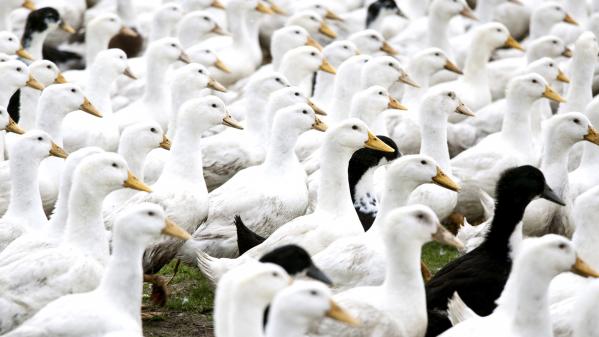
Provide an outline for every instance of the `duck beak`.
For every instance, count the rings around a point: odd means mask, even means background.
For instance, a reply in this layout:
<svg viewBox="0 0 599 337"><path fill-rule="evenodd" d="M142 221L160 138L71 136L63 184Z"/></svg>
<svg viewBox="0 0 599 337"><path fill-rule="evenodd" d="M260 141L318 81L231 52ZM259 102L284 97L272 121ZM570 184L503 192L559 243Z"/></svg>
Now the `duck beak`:
<svg viewBox="0 0 599 337"><path fill-rule="evenodd" d="M564 103L567 101L557 93L554 89L547 85L545 88L545 91L544 91L542 96L556 102L560 103Z"/></svg>
<svg viewBox="0 0 599 337"><path fill-rule="evenodd" d="M213 0L210 6L214 8L221 9L226 9L226 8L223 3L219 0Z"/></svg>
<svg viewBox="0 0 599 337"><path fill-rule="evenodd" d="M139 79L134 75L129 67L126 67L123 73L123 75L124 75L134 80L135 80Z"/></svg>
<svg viewBox="0 0 599 337"><path fill-rule="evenodd" d="M456 109L455 112L466 116L474 117L475 115L473 111L469 108L462 102L460 102L460 103Z"/></svg>
<svg viewBox="0 0 599 337"><path fill-rule="evenodd" d="M563 201L546 183L543 191L539 196L542 198L555 203L559 205L564 206L566 205L564 201Z"/></svg>
<svg viewBox="0 0 599 337"><path fill-rule="evenodd" d="M345 20L332 11L327 9L324 17L327 19L342 22Z"/></svg>
<svg viewBox="0 0 599 337"><path fill-rule="evenodd" d="M230 115L227 114L227 116L223 118L223 120L222 124L226 126L242 130L244 129L242 125Z"/></svg>
<svg viewBox="0 0 599 337"><path fill-rule="evenodd" d="M151 188L141 181L130 171L128 171L128 175L127 179L123 182L123 187L146 192L150 193L152 192Z"/></svg>
<svg viewBox="0 0 599 337"><path fill-rule="evenodd" d="M5 131L10 132L17 134L24 134L25 132L24 130L20 128L20 127L13 119L9 117L8 125L5 127Z"/></svg>
<svg viewBox="0 0 599 337"><path fill-rule="evenodd" d="M370 131L368 131L368 139L365 143L365 148L367 148L384 152L388 152L392 153L395 152L395 149L385 143Z"/></svg>
<svg viewBox="0 0 599 337"><path fill-rule="evenodd" d="M570 80L564 72L560 69L558 69L558 76L555 78L559 81L565 83L570 83Z"/></svg>
<svg viewBox="0 0 599 337"><path fill-rule="evenodd" d="M126 26L124 26L120 29L119 33L124 35L126 36L133 37L137 37L138 35L138 33L132 29Z"/></svg>
<svg viewBox="0 0 599 337"><path fill-rule="evenodd" d="M334 75L335 73L336 75L336 69L330 64L326 58L324 58L319 68L319 69L323 71Z"/></svg>
<svg viewBox="0 0 599 337"><path fill-rule="evenodd" d="M404 72L404 74L403 72L399 78L399 81L406 84L416 88L420 88L420 86L411 79L408 74Z"/></svg>
<svg viewBox="0 0 599 337"><path fill-rule="evenodd" d="M344 309L342 308L335 302L331 298L330 303L330 309L326 312L326 316L340 322L342 322L352 326L357 326L360 324L358 320L350 314Z"/></svg>
<svg viewBox="0 0 599 337"><path fill-rule="evenodd" d="M22 7L30 10L33 11L37 8L32 0L26 0L22 3Z"/></svg>
<svg viewBox="0 0 599 337"><path fill-rule="evenodd" d="M276 4L272 3L271 2L270 8L272 11L274 13L278 15L285 16L287 15L287 13L283 8Z"/></svg>
<svg viewBox="0 0 599 337"><path fill-rule="evenodd" d="M307 103L314 111L317 115L327 116L327 113L315 104L312 100L308 99Z"/></svg>
<svg viewBox="0 0 599 337"><path fill-rule="evenodd" d="M26 86L41 91L46 87L41 83L35 79L30 75L29 74L29 78L27 82L26 81Z"/></svg>
<svg viewBox="0 0 599 337"><path fill-rule="evenodd" d="M329 26L323 21L320 26L319 28L319 32L327 37L334 39L337 37L337 33Z"/></svg>
<svg viewBox="0 0 599 337"><path fill-rule="evenodd" d="M589 125L587 134L584 136L584 140L588 141L597 145L599 145L599 135L596 129Z"/></svg>
<svg viewBox="0 0 599 337"><path fill-rule="evenodd" d="M316 266L312 263L308 268L306 273L306 277L307 276L311 278L322 282L330 286L334 284L333 283L327 275L321 270Z"/></svg>
<svg viewBox="0 0 599 337"><path fill-rule="evenodd" d="M526 50L520 45L520 43L511 36L509 36L507 40L505 42L505 47L507 47L517 49L522 51Z"/></svg>
<svg viewBox="0 0 599 337"><path fill-rule="evenodd" d="M214 79L212 78L210 78L207 85L208 87L208 88L221 92L227 92L227 91L226 87Z"/></svg>
<svg viewBox="0 0 599 337"><path fill-rule="evenodd" d="M215 67L220 70L226 73L231 73L231 71L221 60L217 58L215 63L214 64Z"/></svg>
<svg viewBox="0 0 599 337"><path fill-rule="evenodd" d="M459 14L464 17L469 18L475 21L478 21L478 19L476 16L468 6L465 6L461 12Z"/></svg>
<svg viewBox="0 0 599 337"><path fill-rule="evenodd" d="M315 121L312 125L312 129L319 131L324 132L326 131L328 127L327 126L324 122L317 117L315 117Z"/></svg>
<svg viewBox="0 0 599 337"><path fill-rule="evenodd" d="M165 220L165 226L161 232L163 235L167 235L176 238L178 238L185 241L191 239L192 237L189 233L169 219L167 217Z"/></svg>
<svg viewBox="0 0 599 337"><path fill-rule="evenodd" d="M52 143L51 148L49 152L49 155L52 156L65 159L68 155L62 148L53 142Z"/></svg>
<svg viewBox="0 0 599 337"><path fill-rule="evenodd" d="M59 25L59 28L66 32L70 34L74 34L76 32L75 29L66 22L63 20L62 20Z"/></svg>
<svg viewBox="0 0 599 337"><path fill-rule="evenodd" d="M220 35L225 35L223 36L231 35L221 27L219 27L221 26L217 24L216 23L214 27L211 31L212 33Z"/></svg>
<svg viewBox="0 0 599 337"><path fill-rule="evenodd" d="M572 267L571 272L572 272L580 276L597 278L599 277L599 273L596 271L587 263L578 256L577 255L575 264Z"/></svg>
<svg viewBox="0 0 599 337"><path fill-rule="evenodd" d="M460 190L460 186L444 173L441 168L437 166L437 170L436 175L432 178L432 182L440 186L453 191L457 192Z"/></svg>
<svg viewBox="0 0 599 337"><path fill-rule="evenodd" d="M309 35L305 45L307 46L311 46L319 50L320 51L324 50L323 49L322 45L321 45L314 39L310 36Z"/></svg>
<svg viewBox="0 0 599 337"><path fill-rule="evenodd" d="M170 150L171 148L171 142L166 135L163 135L163 139L161 143L160 142L159 147L164 149L166 150Z"/></svg>
<svg viewBox="0 0 599 337"><path fill-rule="evenodd" d="M80 108L81 110L90 114L97 117L102 118L102 115L85 96L84 101L80 106Z"/></svg>
<svg viewBox="0 0 599 337"><path fill-rule="evenodd" d="M459 250L462 250L464 247L463 243L448 230L444 226L439 223L437 226L437 230L432 236L433 240L442 244L454 247Z"/></svg>
<svg viewBox="0 0 599 337"><path fill-rule="evenodd" d="M573 56L573 54L572 50L567 47L566 47L562 54L561 55L565 57L569 58Z"/></svg>
<svg viewBox="0 0 599 337"><path fill-rule="evenodd" d="M463 73L461 69L455 64L448 59L445 64L444 67L444 69L455 73L459 75L463 75Z"/></svg>
<svg viewBox="0 0 599 337"><path fill-rule="evenodd" d="M391 56L397 55L399 53L386 41L384 41L382 47L381 46L380 50L390 55Z"/></svg>
<svg viewBox="0 0 599 337"><path fill-rule="evenodd" d="M54 81L55 84L62 84L67 83L67 81L63 75L62 73L58 73Z"/></svg>
<svg viewBox="0 0 599 337"><path fill-rule="evenodd" d="M408 108L402 104L395 98L391 96L389 96L389 100L387 108L389 109L404 110L404 111L409 109Z"/></svg>
<svg viewBox="0 0 599 337"><path fill-rule="evenodd" d="M192 63L192 61L188 54L183 51L181 51L180 56L179 54L178 60L182 62L187 64Z"/></svg>
<svg viewBox="0 0 599 337"><path fill-rule="evenodd" d="M24 59L30 60L34 60L33 56L26 50L22 47L21 48L17 50L16 55Z"/></svg>
<svg viewBox="0 0 599 337"><path fill-rule="evenodd" d="M578 25L578 23L570 14L566 14L566 15L562 21L573 25Z"/></svg>
<svg viewBox="0 0 599 337"><path fill-rule="evenodd" d="M259 2L255 8L255 10L261 13L270 15L274 14L274 13L269 6L262 2Z"/></svg>

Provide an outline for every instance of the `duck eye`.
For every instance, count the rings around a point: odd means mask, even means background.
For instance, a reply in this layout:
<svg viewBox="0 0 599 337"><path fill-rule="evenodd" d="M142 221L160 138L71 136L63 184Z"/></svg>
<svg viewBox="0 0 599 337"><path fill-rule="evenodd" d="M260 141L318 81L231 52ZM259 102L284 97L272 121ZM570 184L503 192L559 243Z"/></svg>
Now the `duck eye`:
<svg viewBox="0 0 599 337"><path fill-rule="evenodd" d="M558 245L559 249L564 250L566 248L566 244L562 243Z"/></svg>
<svg viewBox="0 0 599 337"><path fill-rule="evenodd" d="M557 45L558 43L558 41L557 40L553 40L553 44Z"/></svg>
<svg viewBox="0 0 599 337"><path fill-rule="evenodd" d="M51 66L49 65L46 66L47 69L51 69Z"/></svg>
<svg viewBox="0 0 599 337"><path fill-rule="evenodd" d="M156 128L153 127L149 130L153 133L156 133L157 132Z"/></svg>
<svg viewBox="0 0 599 337"><path fill-rule="evenodd" d="M387 64L391 67L393 67L393 63L391 63Z"/></svg>
<svg viewBox="0 0 599 337"><path fill-rule="evenodd" d="M307 114L308 113L307 110L302 110L303 115L304 114Z"/></svg>
<svg viewBox="0 0 599 337"><path fill-rule="evenodd" d="M316 54L317 53L313 52L309 55L314 56L316 56Z"/></svg>
<svg viewBox="0 0 599 337"><path fill-rule="evenodd" d="M316 17L311 17L310 19L314 21L318 21Z"/></svg>
<svg viewBox="0 0 599 337"><path fill-rule="evenodd" d="M300 94L299 92L295 92L294 94L297 98L298 96L299 98Z"/></svg>
<svg viewBox="0 0 599 337"><path fill-rule="evenodd" d="M371 35L370 38L374 40L378 40L377 36L375 35Z"/></svg>
<svg viewBox="0 0 599 337"><path fill-rule="evenodd" d="M349 46L343 46L344 49L348 50L349 48Z"/></svg>
<svg viewBox="0 0 599 337"><path fill-rule="evenodd" d="M202 18L206 21L210 21L210 19L206 16L205 16Z"/></svg>
<svg viewBox="0 0 599 337"><path fill-rule="evenodd" d="M438 57L440 56L440 53L436 52L434 55Z"/></svg>
<svg viewBox="0 0 599 337"><path fill-rule="evenodd" d="M76 89L72 88L70 91L73 93L76 93Z"/></svg>
<svg viewBox="0 0 599 337"><path fill-rule="evenodd" d="M21 67L17 67L16 70L16 71L21 72L22 70L22 68Z"/></svg>
<svg viewBox="0 0 599 337"><path fill-rule="evenodd" d="M38 141L42 141L43 140L43 136L42 138L41 136L37 138Z"/></svg>
<svg viewBox="0 0 599 337"><path fill-rule="evenodd" d="M10 37L9 36L8 41L12 41L11 42L14 40L12 39L14 38Z"/></svg>
<svg viewBox="0 0 599 337"><path fill-rule="evenodd" d="M319 293L315 290L311 290L310 293L310 295L315 296L319 295L317 294Z"/></svg>
<svg viewBox="0 0 599 337"><path fill-rule="evenodd" d="M536 81L538 80L534 79L533 78L532 83L536 84L538 82Z"/></svg>
<svg viewBox="0 0 599 337"><path fill-rule="evenodd" d="M213 104L211 105L213 108L217 108L217 104Z"/></svg>
<svg viewBox="0 0 599 337"><path fill-rule="evenodd" d="M354 130L358 130L358 126L357 125L353 125L352 128Z"/></svg>
<svg viewBox="0 0 599 337"><path fill-rule="evenodd" d="M550 62L549 67L554 67L554 65L555 64L551 63Z"/></svg>
<svg viewBox="0 0 599 337"><path fill-rule="evenodd" d="M574 123L579 124L580 124L580 120L577 118L576 117L573 121Z"/></svg>
<svg viewBox="0 0 599 337"><path fill-rule="evenodd" d="M420 164L421 163L423 165L427 165L427 161L425 160L421 160Z"/></svg>
<svg viewBox="0 0 599 337"><path fill-rule="evenodd" d="M380 90L378 94L380 95L382 95L385 94L381 91Z"/></svg>
<svg viewBox="0 0 599 337"><path fill-rule="evenodd" d="M172 42L171 47L176 47L176 45L177 44L173 43Z"/></svg>
<svg viewBox="0 0 599 337"><path fill-rule="evenodd" d="M502 30L499 28L497 28L497 32L501 32Z"/></svg>
<svg viewBox="0 0 599 337"><path fill-rule="evenodd" d="M299 35L302 33L299 31L295 31L295 34Z"/></svg>
<svg viewBox="0 0 599 337"><path fill-rule="evenodd" d="M273 272L272 275L274 277L279 277L279 273L277 272Z"/></svg>
<svg viewBox="0 0 599 337"><path fill-rule="evenodd" d="M111 22L115 22L116 20L113 18L110 19Z"/></svg>
<svg viewBox="0 0 599 337"><path fill-rule="evenodd" d="M204 73L202 69L200 69L199 68L198 73L203 74Z"/></svg>
<svg viewBox="0 0 599 337"><path fill-rule="evenodd" d="M418 219L423 219L424 217L425 216L421 213L418 213L417 216Z"/></svg>
<svg viewBox="0 0 599 337"><path fill-rule="evenodd" d="M113 162L111 165L113 168L118 168L119 167L118 164L117 164Z"/></svg>
<svg viewBox="0 0 599 337"><path fill-rule="evenodd" d="M149 211L147 214L150 216L154 216L156 214L152 211Z"/></svg>

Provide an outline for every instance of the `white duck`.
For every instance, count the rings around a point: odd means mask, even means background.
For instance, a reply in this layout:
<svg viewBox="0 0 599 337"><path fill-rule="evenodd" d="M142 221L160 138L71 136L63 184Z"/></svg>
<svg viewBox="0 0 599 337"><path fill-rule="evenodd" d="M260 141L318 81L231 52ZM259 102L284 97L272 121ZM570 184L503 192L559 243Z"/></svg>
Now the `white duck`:
<svg viewBox="0 0 599 337"><path fill-rule="evenodd" d="M373 29L367 29L354 33L347 38L356 45L361 54L376 56L382 53L392 56L394 56L398 53L384 38L379 32Z"/></svg>
<svg viewBox="0 0 599 337"><path fill-rule="evenodd" d="M215 257L233 257L237 255L237 240L235 228L232 224L232 219L238 215L243 219L245 224L253 231L264 237L268 236L282 225L305 213L308 202L307 177L293 150L298 137L303 133L311 129L326 131L326 125L319 120L312 109L306 104L296 104L276 112L269 142L269 146L263 164L240 171L223 185L210 193L208 217L202 227L194 233L194 242L189 242L183 249L189 251L192 262L197 248ZM236 195L246 195L238 204L233 201ZM189 247L192 243L196 244L194 250Z"/></svg>
<svg viewBox="0 0 599 337"><path fill-rule="evenodd" d="M15 55L24 59L33 60L33 58L22 46L17 36L9 31L0 31L0 53L4 53L10 55Z"/></svg>
<svg viewBox="0 0 599 337"><path fill-rule="evenodd" d="M206 11L194 11L185 15L177 25L177 35L182 46L186 49L204 41L207 39L216 35L225 35L228 33L223 30L215 20L210 12Z"/></svg>
<svg viewBox="0 0 599 337"><path fill-rule="evenodd" d="M124 330L141 333L142 328L139 308L141 307L142 296L143 274L140 264L145 247L162 234L184 240L189 239L189 234L167 218L163 210L157 205L147 203L133 207L117 219L113 234L112 253L98 286L93 291L79 294L69 294L53 301L9 334L15 336L27 335L38 336L46 334L68 336L79 336L89 334L106 334L116 331Z"/></svg>
<svg viewBox="0 0 599 337"><path fill-rule="evenodd" d="M384 246L384 223L390 213L395 209L406 206L410 195L418 186L428 183L436 183L448 188L457 189L458 185L445 175L433 158L422 155L406 155L383 167L385 184L381 203L375 220L368 232L338 239L313 257L314 263L333 279L336 290L341 291L360 286L371 286L380 285L384 280L386 268Z"/></svg>
<svg viewBox="0 0 599 337"><path fill-rule="evenodd" d="M101 153L86 158L75 171L73 186L69 200L69 213L64 238L58 247L39 250L35 254L27 255L20 259L2 266L3 274L0 283L6 286L9 291L4 292L0 298L2 317L11 317L11 320L2 320L2 333L9 331L33 315L46 304L55 299L66 294L89 291L97 287L109 257L108 238L103 224L101 212L102 199L111 192L124 186L146 191L151 190L129 173L126 162L117 154Z"/></svg>
<svg viewBox="0 0 599 337"><path fill-rule="evenodd" d="M6 30L10 28L10 24L9 15L11 11L20 7L26 8L31 10L35 10L35 3L31 0L10 0L2 3L2 8L0 11L2 13L2 17L0 17L0 30Z"/></svg>
<svg viewBox="0 0 599 337"><path fill-rule="evenodd" d="M52 142L51 138L44 132L38 130L34 130L27 133L26 137L22 137L10 148L11 160L6 163L10 171L10 200L4 214L0 220L0 252L4 250L7 246L17 238L27 232L42 230L47 222L39 196L38 169L41 161L51 155L66 159L66 154L62 149ZM5 109L2 115L7 115Z"/></svg>
<svg viewBox="0 0 599 337"><path fill-rule="evenodd" d="M150 43L168 37L174 37L177 24L182 19L183 11L179 4L171 2L172 3L165 3L155 9L152 14L148 37Z"/></svg>
<svg viewBox="0 0 599 337"><path fill-rule="evenodd" d="M469 218L474 219L480 216L482 212L479 199L479 188L493 197L494 189L501 173L507 168L527 164L536 164L538 160L538 153L534 145L531 127L531 108L536 101L544 97L559 102L564 100L547 83L539 74L529 74L513 78L508 86L507 99L507 107L500 132L488 136L479 143L456 156L451 161L452 172L462 183L464 190L459 195L458 206L457 210Z"/></svg>
<svg viewBox="0 0 599 337"><path fill-rule="evenodd" d="M294 49L287 52L283 58L280 69L281 73L287 78L290 84L301 88L305 95L310 95L312 88L312 74L320 70L330 74L336 74L336 70L318 49L310 46L303 46Z"/></svg>
<svg viewBox="0 0 599 337"><path fill-rule="evenodd" d="M578 257L572 243L566 238L555 235L547 235L540 238L532 238L524 241L519 253L513 263L512 270L501 296L498 300L498 306L491 315L484 317L478 316L472 311L456 296L449 303L449 317L453 321L454 327L441 334L442 337L497 336L524 336L532 334L541 337L553 337L548 300L548 290L551 280L559 274L570 270L585 276L599 277L599 274Z"/></svg>
<svg viewBox="0 0 599 337"><path fill-rule="evenodd" d="M91 66L93 64L96 57L101 51L107 49L111 38L119 33L129 36L137 36L137 33L122 24L121 19L115 14L108 13L99 16L90 21L86 26L85 33L86 48L85 53L85 60L87 67ZM70 72L65 72L65 78L71 82L80 82L84 79L76 79L69 75L74 74Z"/></svg>
<svg viewBox="0 0 599 337"><path fill-rule="evenodd" d="M348 182L348 164L353 152L363 147L389 152L394 150L371 133L362 121L355 119L347 119L335 127L326 131L321 153L321 180L319 185L318 202L316 209L313 213L299 217L283 225L261 244L249 250L238 259L215 259L202 252L198 253L198 264L205 275L214 280L219 279L227 270L260 256L274 248L290 243L298 244L312 255L317 253L339 238L354 235L363 232L362 226L354 209Z"/></svg>
<svg viewBox="0 0 599 337"><path fill-rule="evenodd" d="M82 111L78 111L66 116L63 122L64 146L67 151L71 152L87 146L97 146L107 151L116 151L119 139L119 129L112 110L111 88L119 76L124 75L136 79L127 65L127 57L121 49L109 49L100 52L93 63L88 69L89 75L86 80L86 91L90 99L103 114L103 118L99 120Z"/></svg>
<svg viewBox="0 0 599 337"><path fill-rule="evenodd" d="M295 13L288 18L285 24L286 26L295 25L302 27L306 30L322 44L328 44L329 42L337 37L337 33L333 30L317 12L309 10L303 10Z"/></svg>
<svg viewBox="0 0 599 337"><path fill-rule="evenodd" d="M312 46L322 51L322 46L315 40L312 37L308 31L302 27L295 25L288 25L277 30L272 34L270 51L271 51L272 62L271 62L273 70L278 71L284 56L287 52L301 46Z"/></svg>
<svg viewBox="0 0 599 337"><path fill-rule="evenodd" d="M4 79L0 85L0 105L7 107L11 96L20 88L27 86L40 91L44 89L44 86L31 76L29 69L24 63L18 60L9 60L5 62L0 62L0 75Z"/></svg>
<svg viewBox="0 0 599 337"><path fill-rule="evenodd" d="M193 232L208 217L208 191L202 174L201 133L216 125L237 125L236 121L230 117L223 102L219 98L212 96L190 100L183 105L178 113L177 122L177 131L174 137L169 159L157 181L152 186L153 193L135 195L106 216L106 226L111 228L116 216L121 212L133 205L145 202L152 202L161 205L170 218L178 223L183 224L188 232ZM144 271L151 274L156 273L175 256L182 243L177 241L161 239L150 244L144 255Z"/></svg>
<svg viewBox="0 0 599 337"><path fill-rule="evenodd" d="M570 183L570 198L575 199L580 195L590 189L599 184L599 182L594 174L597 168L597 159L598 152L592 144L583 144L583 151L580 165L577 169L570 172L568 179ZM590 103L585 111L586 115L593 125L599 125L599 97Z"/></svg>
<svg viewBox="0 0 599 337"><path fill-rule="evenodd" d="M328 60L332 67L336 69L346 60L353 56L360 54L360 52L354 43L348 40L344 40L340 41L335 41L325 47L323 53L324 58ZM324 71L317 71L314 87L313 99L323 106L328 106L328 102L332 99L333 94L335 77L334 75Z"/></svg>
<svg viewBox="0 0 599 337"><path fill-rule="evenodd" d="M420 204L397 209L385 215L380 227L383 246L383 254L386 258L385 266L387 270L383 283L372 286L357 287L338 294L334 298L360 320L360 326L351 328L330 322L323 322L311 332L313 336L371 336L375 335L388 336L423 336L426 330L427 322L425 287L421 274L420 265L422 246L433 240L456 246L461 246L460 242L440 224L438 219L430 209Z"/></svg>
<svg viewBox="0 0 599 337"><path fill-rule="evenodd" d="M561 4L553 1L548 1L535 8L531 16L529 38L534 40L543 36L551 33L551 28L560 22L564 22L577 25L577 22L569 15Z"/></svg>

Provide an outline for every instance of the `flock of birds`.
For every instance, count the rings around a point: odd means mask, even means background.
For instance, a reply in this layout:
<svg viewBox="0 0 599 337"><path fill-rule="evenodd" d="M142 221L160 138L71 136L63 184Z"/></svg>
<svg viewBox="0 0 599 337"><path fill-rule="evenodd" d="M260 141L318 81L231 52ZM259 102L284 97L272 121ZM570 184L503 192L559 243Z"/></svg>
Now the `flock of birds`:
<svg viewBox="0 0 599 337"><path fill-rule="evenodd" d="M158 272L172 261L198 267L215 286L214 327L216 337L376 336L419 337L599 337L599 280L599 188L599 100L599 69L599 1L595 0L113 0L0 0L0 336L142 337L142 283L152 284L152 301L164 305L169 293L169 279ZM458 249L461 255L433 275L421 258L422 246L432 240Z"/></svg>

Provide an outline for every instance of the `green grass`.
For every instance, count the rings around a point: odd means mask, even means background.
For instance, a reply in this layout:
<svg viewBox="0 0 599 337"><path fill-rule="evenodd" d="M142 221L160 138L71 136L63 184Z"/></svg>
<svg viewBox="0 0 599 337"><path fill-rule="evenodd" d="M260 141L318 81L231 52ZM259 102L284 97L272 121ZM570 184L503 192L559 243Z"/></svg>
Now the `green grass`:
<svg viewBox="0 0 599 337"><path fill-rule="evenodd" d="M443 266L452 260L456 258L459 254L456 249L441 245L435 242L432 242L425 245L422 252L422 258L425 263L429 268L433 274L440 270Z"/></svg>

